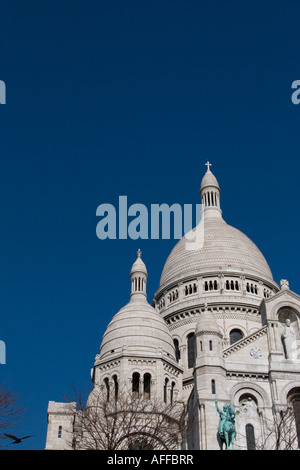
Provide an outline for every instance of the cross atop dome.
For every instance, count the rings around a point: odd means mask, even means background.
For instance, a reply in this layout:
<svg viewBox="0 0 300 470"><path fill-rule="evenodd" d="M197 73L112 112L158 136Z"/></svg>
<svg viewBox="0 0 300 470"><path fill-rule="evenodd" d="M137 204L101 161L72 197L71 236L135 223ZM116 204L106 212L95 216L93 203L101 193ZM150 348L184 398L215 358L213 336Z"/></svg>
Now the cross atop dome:
<svg viewBox="0 0 300 470"><path fill-rule="evenodd" d="M210 171L210 166L212 166L212 165L208 160L205 164L207 167L207 171Z"/></svg>
<svg viewBox="0 0 300 470"><path fill-rule="evenodd" d="M141 258L141 255L142 253L140 249L138 249L137 254L138 258Z"/></svg>

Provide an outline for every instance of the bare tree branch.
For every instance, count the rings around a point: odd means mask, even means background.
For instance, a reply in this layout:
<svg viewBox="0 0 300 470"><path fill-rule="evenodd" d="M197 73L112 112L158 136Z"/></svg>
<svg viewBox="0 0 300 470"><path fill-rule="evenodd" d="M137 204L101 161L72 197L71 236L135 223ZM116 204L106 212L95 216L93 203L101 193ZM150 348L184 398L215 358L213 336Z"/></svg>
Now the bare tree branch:
<svg viewBox="0 0 300 470"><path fill-rule="evenodd" d="M119 392L117 399L107 400L101 390L94 389L86 403L81 402L81 397L77 396L78 409L75 420L74 431L74 448L79 449L107 450L130 449L138 448L140 449L167 450L178 449L181 443L184 430L185 416L185 409L182 403L167 404L151 399L134 398L124 390Z"/></svg>

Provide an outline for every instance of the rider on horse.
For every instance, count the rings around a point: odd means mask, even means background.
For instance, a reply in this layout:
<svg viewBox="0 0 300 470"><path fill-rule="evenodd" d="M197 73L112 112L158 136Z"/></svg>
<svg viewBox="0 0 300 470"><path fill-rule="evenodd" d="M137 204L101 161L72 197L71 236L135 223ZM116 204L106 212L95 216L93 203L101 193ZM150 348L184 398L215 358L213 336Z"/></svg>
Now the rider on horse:
<svg viewBox="0 0 300 470"><path fill-rule="evenodd" d="M226 445L226 449L228 449L230 444L234 447L234 440L236 436L235 421L235 408L233 404L223 406L223 410L219 410L217 402L217 398L215 398L215 405L220 418L219 423L217 436L220 447L222 449L224 441Z"/></svg>

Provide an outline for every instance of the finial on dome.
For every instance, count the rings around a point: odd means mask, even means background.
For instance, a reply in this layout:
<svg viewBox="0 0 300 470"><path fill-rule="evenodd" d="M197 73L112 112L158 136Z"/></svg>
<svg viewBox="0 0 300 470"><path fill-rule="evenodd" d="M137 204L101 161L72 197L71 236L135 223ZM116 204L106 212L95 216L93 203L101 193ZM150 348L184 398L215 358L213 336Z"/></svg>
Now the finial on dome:
<svg viewBox="0 0 300 470"><path fill-rule="evenodd" d="M141 258L141 255L142 253L140 249L138 249L137 254L138 258Z"/></svg>
<svg viewBox="0 0 300 470"><path fill-rule="evenodd" d="M212 165L208 160L205 164L207 167L207 172L210 171L210 166L212 166Z"/></svg>

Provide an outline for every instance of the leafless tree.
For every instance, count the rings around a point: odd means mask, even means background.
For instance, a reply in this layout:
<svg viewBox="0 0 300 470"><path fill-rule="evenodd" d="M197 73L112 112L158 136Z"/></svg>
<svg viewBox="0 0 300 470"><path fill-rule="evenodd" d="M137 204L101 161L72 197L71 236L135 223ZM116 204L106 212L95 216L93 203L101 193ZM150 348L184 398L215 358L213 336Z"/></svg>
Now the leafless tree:
<svg viewBox="0 0 300 470"><path fill-rule="evenodd" d="M76 401L78 406L74 426L73 448L77 449L100 450L117 450L128 449L151 450L178 449L181 443L184 430L185 414L183 403L165 404L152 399L134 398L128 392L119 393L117 398L107 400L103 393L94 389L86 403L82 403L79 396Z"/></svg>
<svg viewBox="0 0 300 470"><path fill-rule="evenodd" d="M292 406L288 404L274 410L274 420L264 420L265 437L263 441L257 445L257 448L264 450L294 450L298 448L299 440L299 436L297 430L294 411Z"/></svg>
<svg viewBox="0 0 300 470"><path fill-rule="evenodd" d="M9 428L16 425L17 421L17 417L25 410L21 407L18 402L18 398L15 393L10 390L7 390L4 386L0 386L0 439L4 439L4 435L3 432Z"/></svg>
<svg viewBox="0 0 300 470"><path fill-rule="evenodd" d="M294 407L289 404L278 407L274 407L272 417L268 418L261 414L260 427L261 425L260 433L254 437L254 436L239 435L242 440L247 443L247 447L251 449L262 450L294 450L298 448L300 438L299 429L297 430L295 415L293 408Z"/></svg>

